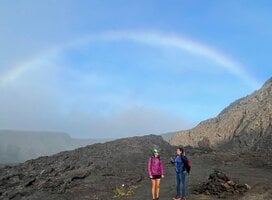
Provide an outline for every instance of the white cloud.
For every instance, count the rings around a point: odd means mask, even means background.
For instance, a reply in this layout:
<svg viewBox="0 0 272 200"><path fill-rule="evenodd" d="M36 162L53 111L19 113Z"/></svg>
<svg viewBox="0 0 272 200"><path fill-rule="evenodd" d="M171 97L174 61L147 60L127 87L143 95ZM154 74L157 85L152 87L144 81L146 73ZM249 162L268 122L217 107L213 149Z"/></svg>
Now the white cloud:
<svg viewBox="0 0 272 200"><path fill-rule="evenodd" d="M180 117L162 109L164 108L143 106L140 101L135 98L134 94L129 92L125 87L121 88L119 92L106 90L99 93L98 91L113 84L117 87L119 83L114 83L119 79L115 75L111 76L108 75L87 73L83 74L79 71L76 74L76 71L58 66L53 62L48 61L39 67L28 69L27 73L23 73L12 82L0 88L1 95L0 98L0 128L7 129L40 130L66 131L74 137L116 137L129 136L139 134L160 133L187 128L191 125Z"/></svg>
<svg viewBox="0 0 272 200"><path fill-rule="evenodd" d="M190 128L191 124L180 117L164 111L159 109L142 107L140 106L134 106L125 110L121 110L111 113L106 116L102 116L98 114L94 114L73 112L66 116L67 121L68 123L62 129L72 130L74 135L78 134L78 136L88 137L92 136L103 137L121 137L134 135L155 134L184 129Z"/></svg>

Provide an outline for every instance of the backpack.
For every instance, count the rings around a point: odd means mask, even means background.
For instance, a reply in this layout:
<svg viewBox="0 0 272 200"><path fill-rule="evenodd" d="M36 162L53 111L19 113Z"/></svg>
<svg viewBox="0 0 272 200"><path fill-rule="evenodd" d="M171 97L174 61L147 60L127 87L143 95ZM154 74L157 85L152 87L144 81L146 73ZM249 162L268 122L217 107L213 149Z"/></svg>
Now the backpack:
<svg viewBox="0 0 272 200"><path fill-rule="evenodd" d="M190 160L185 156L183 156L183 160L185 169L186 169L187 173L190 173L191 167L191 160Z"/></svg>

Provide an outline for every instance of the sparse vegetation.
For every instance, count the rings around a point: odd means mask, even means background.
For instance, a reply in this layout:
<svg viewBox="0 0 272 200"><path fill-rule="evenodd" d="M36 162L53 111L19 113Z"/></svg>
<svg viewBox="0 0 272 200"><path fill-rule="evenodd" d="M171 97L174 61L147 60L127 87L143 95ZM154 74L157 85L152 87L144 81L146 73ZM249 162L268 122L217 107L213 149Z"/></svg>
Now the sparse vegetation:
<svg viewBox="0 0 272 200"><path fill-rule="evenodd" d="M135 188L136 190L137 186L126 186L123 184L124 185L118 186L116 187L114 191L114 195L115 193L114 197L124 197L131 196L135 194Z"/></svg>

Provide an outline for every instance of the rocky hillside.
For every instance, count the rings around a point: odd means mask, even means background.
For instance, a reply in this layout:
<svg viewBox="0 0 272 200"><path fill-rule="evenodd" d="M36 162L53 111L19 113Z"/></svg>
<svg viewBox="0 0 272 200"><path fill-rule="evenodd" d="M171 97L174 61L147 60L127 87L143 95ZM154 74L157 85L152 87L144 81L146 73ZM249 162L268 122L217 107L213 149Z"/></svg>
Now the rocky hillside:
<svg viewBox="0 0 272 200"><path fill-rule="evenodd" d="M133 193L141 181L147 177L147 161L151 151L152 146L159 146L162 150L162 154L169 155L173 152L170 144L164 141L161 136L149 135L151 136L135 137L118 140L101 144L96 144L70 151L64 152L48 157L41 157L37 159L28 161L22 164L12 167L7 167L0 169L0 199L53 199L111 199L114 195L114 190L124 184L124 187L129 187Z"/></svg>
<svg viewBox="0 0 272 200"><path fill-rule="evenodd" d="M91 144L99 142L104 142L104 140L88 139L75 139L70 137L67 133L53 132L46 132L28 131L6 130L0 130L0 164L10 164L23 162L27 160L36 158L42 156L50 155L66 150L71 150Z"/></svg>
<svg viewBox="0 0 272 200"><path fill-rule="evenodd" d="M262 88L249 95L234 102L226 108L216 117L202 122L194 128L190 130L178 132L171 138L170 143L174 145L188 145L196 147L224 147L239 150L247 150L251 149L272 154L271 143L272 145L272 130L271 126L272 122L272 78L270 78L263 86Z"/></svg>

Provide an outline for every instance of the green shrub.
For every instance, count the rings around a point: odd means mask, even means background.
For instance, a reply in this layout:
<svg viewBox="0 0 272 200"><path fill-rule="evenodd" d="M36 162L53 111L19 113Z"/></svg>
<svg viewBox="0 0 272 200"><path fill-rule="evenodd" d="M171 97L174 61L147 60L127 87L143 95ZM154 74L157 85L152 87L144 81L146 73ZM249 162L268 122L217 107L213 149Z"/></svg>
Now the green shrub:
<svg viewBox="0 0 272 200"><path fill-rule="evenodd" d="M114 191L114 195L115 193L114 197L122 197L133 196L135 194L134 189L138 188L134 186L130 186L120 185L122 186L117 186Z"/></svg>

